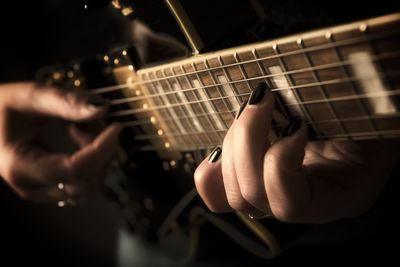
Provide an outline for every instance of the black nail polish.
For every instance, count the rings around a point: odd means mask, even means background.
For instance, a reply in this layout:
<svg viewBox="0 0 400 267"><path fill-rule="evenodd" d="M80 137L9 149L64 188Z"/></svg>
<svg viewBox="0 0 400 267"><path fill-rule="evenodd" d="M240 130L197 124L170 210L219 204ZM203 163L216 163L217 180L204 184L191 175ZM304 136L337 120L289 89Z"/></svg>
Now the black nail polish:
<svg viewBox="0 0 400 267"><path fill-rule="evenodd" d="M242 103L235 117L236 121L237 120L242 112L246 106L247 105L247 101L246 101Z"/></svg>
<svg viewBox="0 0 400 267"><path fill-rule="evenodd" d="M281 135L282 137L286 137L290 136L299 130L302 124L302 119L299 117L297 116L293 118L293 119L287 127L283 130Z"/></svg>
<svg viewBox="0 0 400 267"><path fill-rule="evenodd" d="M250 105L254 105L257 104L262 100L264 96L266 91L270 89L266 83L260 83L252 92L250 97L248 101L249 106Z"/></svg>
<svg viewBox="0 0 400 267"><path fill-rule="evenodd" d="M212 152L211 152L208 160L210 163L214 163L214 162L218 161L218 160L220 157L222 153L222 149L221 148L217 146L217 148L216 146Z"/></svg>
<svg viewBox="0 0 400 267"><path fill-rule="evenodd" d="M97 107L101 107L107 104L109 102L102 97L98 95L91 95L88 99L88 103L93 106Z"/></svg>

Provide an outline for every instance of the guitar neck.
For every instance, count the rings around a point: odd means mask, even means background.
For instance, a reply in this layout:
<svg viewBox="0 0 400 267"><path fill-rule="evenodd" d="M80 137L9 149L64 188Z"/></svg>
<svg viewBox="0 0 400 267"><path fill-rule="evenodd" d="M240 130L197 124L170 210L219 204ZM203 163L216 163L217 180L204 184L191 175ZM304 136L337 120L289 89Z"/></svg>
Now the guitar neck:
<svg viewBox="0 0 400 267"><path fill-rule="evenodd" d="M130 109L114 110L109 118L123 120L127 125L141 128L141 133L134 138L141 140L150 140L153 148L182 151L205 148L220 145L241 104L247 100L252 90L261 83L267 83L275 97L276 107L273 118L273 127L277 135L293 116L301 116L314 132L313 139L342 139L347 140L391 138L400 136L400 127L398 95L400 94L400 27L400 13L289 37L191 57L187 59L134 71L131 66L114 69L117 79L127 87L123 90L126 98L111 101L114 105L129 103Z"/></svg>

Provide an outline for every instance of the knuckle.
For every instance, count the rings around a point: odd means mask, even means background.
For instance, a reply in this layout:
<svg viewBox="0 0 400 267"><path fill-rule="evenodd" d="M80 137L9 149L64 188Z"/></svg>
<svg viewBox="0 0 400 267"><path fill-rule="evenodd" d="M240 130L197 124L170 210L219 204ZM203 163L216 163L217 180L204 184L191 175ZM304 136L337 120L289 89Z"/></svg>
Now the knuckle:
<svg viewBox="0 0 400 267"><path fill-rule="evenodd" d="M194 177L195 184L198 189L203 189L205 186L205 178L206 180L205 171L201 168L199 167L195 170Z"/></svg>
<svg viewBox="0 0 400 267"><path fill-rule="evenodd" d="M283 222L290 223L294 223L298 221L302 216L304 212L305 211L294 202L292 201L288 201L290 202L284 201L287 203L279 203L281 204L274 203L270 203L270 207L272 212L277 219Z"/></svg>
<svg viewBox="0 0 400 267"><path fill-rule="evenodd" d="M4 177L8 182L11 185L16 187L20 184L21 184L22 179L18 166L12 161L7 168L4 173Z"/></svg>

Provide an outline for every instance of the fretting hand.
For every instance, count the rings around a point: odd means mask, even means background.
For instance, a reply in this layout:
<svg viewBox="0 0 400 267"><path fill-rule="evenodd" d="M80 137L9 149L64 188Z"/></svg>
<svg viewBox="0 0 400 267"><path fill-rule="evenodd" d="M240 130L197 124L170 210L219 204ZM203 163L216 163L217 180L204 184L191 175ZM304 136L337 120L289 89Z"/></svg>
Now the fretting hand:
<svg viewBox="0 0 400 267"><path fill-rule="evenodd" d="M195 173L195 181L199 194L210 209L215 212L242 211L254 217L262 217L273 216L284 222L303 223L323 223L330 222L343 218L359 216L368 210L378 198L392 169L398 160L399 148L399 141L315 141L311 142L307 140L307 128L301 120L294 120L277 142L271 145L267 137L270 130L274 101L271 93L260 87L253 92L248 103L229 129L225 137L222 148L217 148L200 164Z"/></svg>
<svg viewBox="0 0 400 267"><path fill-rule="evenodd" d="M90 105L84 96L76 92L38 86L32 83L1 84L0 92L0 174L14 191L23 198L36 201L58 203L67 199L78 199L98 190L101 185L100 181L117 145L119 133L122 127L118 124L114 124L105 129L96 137L87 132L80 130L75 123L95 120L100 118L105 114L106 108ZM73 144L70 148L69 144Z"/></svg>

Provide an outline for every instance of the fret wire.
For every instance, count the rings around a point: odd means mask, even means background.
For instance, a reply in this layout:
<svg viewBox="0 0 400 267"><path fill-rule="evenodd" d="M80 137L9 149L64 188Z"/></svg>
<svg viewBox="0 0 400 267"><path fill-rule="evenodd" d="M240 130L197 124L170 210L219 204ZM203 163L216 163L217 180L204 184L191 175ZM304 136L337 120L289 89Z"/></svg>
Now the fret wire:
<svg viewBox="0 0 400 267"><path fill-rule="evenodd" d="M248 77L242 65L239 64L238 66L241 73L243 77L243 80L246 80L247 87L249 88L249 92L252 92L253 88L249 82ZM236 62L237 63L241 62L240 61L240 59L237 52L235 52L234 55L233 55Z"/></svg>
<svg viewBox="0 0 400 267"><path fill-rule="evenodd" d="M376 119L400 118L400 113L396 113L396 114L387 115L387 116L378 115L364 116L352 117L337 119L331 119L314 121L314 124L321 124L343 122L350 122L363 120ZM132 121L122 122L123 125L127 127L141 127L147 124L151 124L152 123L148 120L143 120L139 121ZM283 125L284 124L272 124L273 127L283 127L287 126L287 124ZM169 122L173 120L174 119L161 119L157 121L164 122ZM194 116L188 115L184 115L186 116L182 116L182 118L191 118ZM198 115L201 116L206 116L211 114L201 114L203 115ZM227 113L231 112L231 111L227 111L223 112L220 113ZM239 110L231 110L233 111L232 112L236 112ZM308 122L303 122L306 124L311 124ZM213 130L219 131L221 131L217 129Z"/></svg>
<svg viewBox="0 0 400 267"><path fill-rule="evenodd" d="M186 106L187 105L183 104L178 107L180 111L184 114L188 114L185 112L187 111ZM187 124L192 131L193 131L194 127L192 120L186 119ZM175 91L169 80L167 80L169 79L165 80L170 91ZM173 97L177 103L183 102L178 99L177 94L172 94ZM198 140L201 144L202 142L202 141L198 135L197 137ZM161 72L163 76L165 76L165 72L163 69ZM177 117L179 121L179 117L177 113L176 116L177 114L176 119ZM160 84L159 82L160 86L162 86L161 82ZM192 139L191 141L194 143L194 142Z"/></svg>
<svg viewBox="0 0 400 267"><path fill-rule="evenodd" d="M318 139L339 138L346 138L347 140L350 135L355 137L359 137L372 135L376 136L378 132L380 133L391 134L395 133L400 135L400 129L395 130L374 131L361 132L351 133L347 133L331 135L319 135L313 136L313 138ZM136 140L146 140L161 139L161 137L157 135L147 134L143 134L145 135L137 135L133 138ZM174 136L179 136L184 135L188 136L198 134L189 132L186 134L174 134ZM221 132L227 132L227 130L217 130L208 132L214 132L216 131ZM218 145L222 145L220 144L215 144ZM284 127L286 126L282 126L280 127Z"/></svg>
<svg viewBox="0 0 400 267"><path fill-rule="evenodd" d="M197 115L193 107L189 104L192 111L193 117L192 115L186 116L189 118L193 118L197 119L198 123L200 124L202 129L203 129L202 132L204 131L204 128L200 120L198 120L199 117ZM178 85L179 84L180 89L183 89L183 85L182 84L177 77L176 79L175 77L175 81ZM175 75L175 72L173 68L171 66L170 69L171 73ZM209 135L206 135L207 138L210 143L212 142L212 141ZM187 103L189 100L185 94L184 96ZM184 71L182 64L181 66L181 70ZM189 86L192 86L190 85L192 84L188 83ZM199 106L200 106L202 107L203 106L199 104ZM193 91L193 95L195 95L194 93ZM199 100L198 98L197 100Z"/></svg>
<svg viewBox="0 0 400 267"><path fill-rule="evenodd" d="M284 75L285 78L286 76L290 86L291 87L292 87L291 91L294 95L296 99L297 103L303 101L302 96L298 94L297 90L293 88L294 84L292 77L289 75ZM306 107L303 106L305 105L300 104L299 106L303 113L303 116L312 123L312 119L313 120ZM287 72L287 67L283 59L284 58L278 58L280 65L283 70L283 72ZM280 50L277 44L276 44L274 48L275 53L280 54ZM319 133L319 130L312 124L312 126L318 136Z"/></svg>
<svg viewBox="0 0 400 267"><path fill-rule="evenodd" d="M205 96L210 97L210 95L208 94L207 90L204 89L207 87L205 87L203 82L199 74L197 72L195 75L201 86L201 91L202 89L205 95ZM221 115L219 113L218 116L220 122L225 129L228 129L228 127L225 121ZM218 113L218 111L214 104L211 101L210 104L213 110ZM197 68L194 63L191 63L192 68L193 68L196 72ZM203 101L210 101L210 98L206 100ZM201 102L203 102L202 100ZM199 101L200 103L200 100Z"/></svg>
<svg viewBox="0 0 400 267"><path fill-rule="evenodd" d="M358 42L362 43L364 41L368 41L368 39L375 39L387 37L387 35L399 33L398 29L388 32L376 33L369 35L375 38L368 37L367 39L360 37L354 38L338 41L333 44L327 44L314 46L306 49L307 52L309 52L331 48L337 46L337 47L347 45L355 44ZM297 49L296 51L285 52L278 55L268 56L260 58L256 60L256 59L249 60L238 63L234 63L226 65L225 67L235 66L239 64L246 64L254 62L261 60L266 60L293 55L300 53ZM107 92L112 91L112 87L119 87L115 90L121 89L122 85L116 85L114 86L110 86L101 88L91 89L95 93L103 93ZM146 81L139 81L131 83L126 83L124 88L136 85L139 85L154 82L154 80L148 80ZM196 70L196 71L183 74L176 75L176 77L204 72L208 70ZM219 65L218 67L214 67L209 70L219 69L221 68ZM171 76L167 78L172 78Z"/></svg>
<svg viewBox="0 0 400 267"><path fill-rule="evenodd" d="M366 106L364 102L359 99L357 99L358 104L360 105L365 114L367 114L368 117L372 116L371 115ZM342 54L340 50L338 47L335 47L333 48L339 61L341 61L344 59ZM355 87L354 81L349 81L349 83L351 87L354 94L357 95L360 93L356 86ZM345 77L351 77L348 70L347 70L345 66L341 66L340 68L345 75ZM370 119L368 120L370 125L374 131L377 131L377 127L374 121ZM333 34L329 34L328 36L328 40L332 43L335 42L335 38Z"/></svg>
<svg viewBox="0 0 400 267"><path fill-rule="evenodd" d="M350 76L349 78L341 79L337 79L329 80L318 83L314 83L298 85L294 85L290 87L284 87L272 89L276 91L281 90L290 90L293 88L301 88L313 86L317 86L320 84L331 84L352 81L360 81L364 79L371 79L369 78L357 78L357 76ZM163 93L152 94L141 96L137 96L119 99L115 99L110 101L110 105L116 105L135 101L148 99L152 97L156 97L161 96L172 94L176 94L176 92L169 92ZM219 86L223 84L205 85L203 83L201 87L194 87L186 89L181 90L181 92L185 92L199 90L212 87ZM376 78L386 76L395 75L399 73L399 69L394 71L389 71L385 73L378 73L380 77L373 77ZM284 72L272 75L264 75L256 78L259 79L265 79L269 77L277 76L281 76L285 74ZM245 82L245 80L240 80L231 82L229 83L236 83ZM248 80L255 80L253 77ZM223 83L224 85L228 83Z"/></svg>
<svg viewBox="0 0 400 267"><path fill-rule="evenodd" d="M210 76L212 80L214 85L218 92L221 97L222 101L225 105L228 111L229 110L230 110L231 103L225 100L229 98L226 98L222 95L220 86L214 84L217 84L214 74L209 70L207 72ZM206 68L208 69L210 68L208 63L207 60L204 60L203 63L204 63ZM236 114L232 113L231 113L231 114L234 119ZM233 97L237 98L238 96L236 95Z"/></svg>
<svg viewBox="0 0 400 267"><path fill-rule="evenodd" d="M170 132L174 132L179 129L179 127L176 121L174 120L172 123L176 126L172 128L173 130L170 129ZM153 89L153 91L157 91L158 93L158 90L154 84L152 83L147 84L150 85ZM169 117L172 118L173 116L170 109L166 109L166 111ZM164 99L163 99L161 95L159 98L159 101L165 105ZM142 109L143 111L141 112L145 112L149 110L147 109ZM148 73L145 75L149 78L150 78L149 73ZM176 138L175 141L176 143L180 143L179 142ZM145 88L148 86L144 86ZM132 113L130 114L134 114L136 113Z"/></svg>
<svg viewBox="0 0 400 267"><path fill-rule="evenodd" d="M338 97L329 99L328 101L339 101L352 100L360 98L365 98L377 96L382 96L399 95L400 88L395 90L392 90L388 92L378 92L374 93L362 94L355 96ZM181 104L174 104L172 105L158 106L145 109L132 109L113 112L108 114L108 117L113 117L129 115L137 113L146 112L152 110L156 110L176 106L183 105ZM323 103L327 100L314 100L310 101L306 101L300 102L293 104L283 104L286 106L293 106L307 104ZM204 102L212 100L221 99L221 98L211 98L207 100L193 101L188 102L187 104ZM240 96L249 96L249 93L243 93L245 94L240 94ZM224 98L234 97L232 96L225 96ZM220 114L220 112L217 113Z"/></svg>
<svg viewBox="0 0 400 267"><path fill-rule="evenodd" d="M323 97L323 99L327 100L328 99L326 91L324 85L319 84L318 86L319 90ZM334 107L334 105L330 102L326 102L328 106L330 111L336 119L338 116L337 112ZM306 63L307 61L308 66L313 67L313 65L310 56L308 52L304 52L304 56ZM321 82L320 78L317 72L315 71L311 71L312 74L314 79L315 80L319 83ZM343 133L348 133L342 122L338 122L340 128ZM300 40L297 43L299 48L304 51L304 45L302 39L298 39Z"/></svg>
<svg viewBox="0 0 400 267"><path fill-rule="evenodd" d="M199 104L199 105L209 124L211 128L212 128L216 129L214 124L207 113L203 104ZM189 88L193 88L193 85L188 76L184 76L185 79L187 84L188 84ZM198 97L197 92L193 90L193 94L198 101L200 100ZM183 65L180 65L180 67L181 71L185 73L186 71ZM174 75L175 73L175 72L173 68L171 66L171 70ZM178 78L175 78L177 82L181 84L179 80ZM207 135L210 140L211 142L212 140L212 138L208 135ZM181 86L181 88L183 88L182 85ZM222 136L217 135L220 137Z"/></svg>
<svg viewBox="0 0 400 267"><path fill-rule="evenodd" d="M218 61L221 67L222 67L222 71L223 71L228 80L228 82L232 82L234 81L231 76L228 72L226 68L224 66L225 64L221 56L218 56ZM236 83L231 83L232 86L231 87L235 94L238 95L239 93L239 92L236 87ZM241 98L237 97L236 98L238 102L240 106L241 105L243 101ZM251 89L250 90L251 92Z"/></svg>
<svg viewBox="0 0 400 267"><path fill-rule="evenodd" d="M290 119L290 114L289 116L288 112L284 106L282 101L278 94L277 97L273 98L276 100L276 106L277 104L280 108L280 112L281 110L283 112L286 119ZM266 76L271 73L267 73L267 70L266 70L260 60L255 63L257 64L261 74L263 75L261 76ZM252 54L255 59L259 58L258 52L257 51L255 47L253 50L252 48ZM272 90L272 86L270 81L266 78L265 81L268 85L270 89L271 90ZM280 89L282 89L281 87Z"/></svg>

